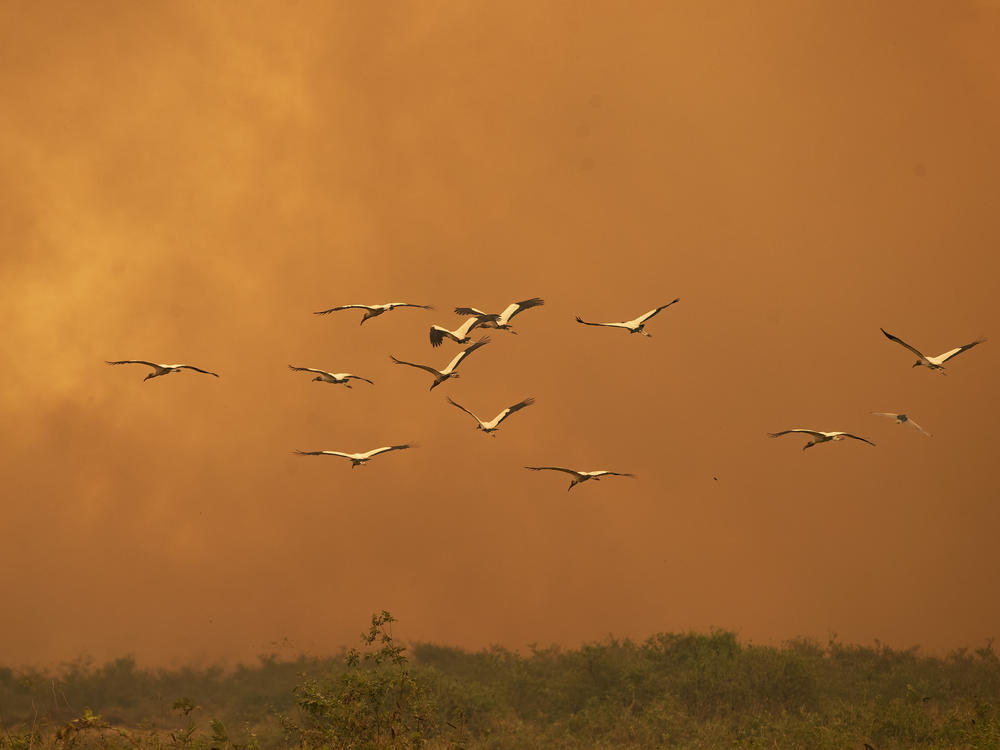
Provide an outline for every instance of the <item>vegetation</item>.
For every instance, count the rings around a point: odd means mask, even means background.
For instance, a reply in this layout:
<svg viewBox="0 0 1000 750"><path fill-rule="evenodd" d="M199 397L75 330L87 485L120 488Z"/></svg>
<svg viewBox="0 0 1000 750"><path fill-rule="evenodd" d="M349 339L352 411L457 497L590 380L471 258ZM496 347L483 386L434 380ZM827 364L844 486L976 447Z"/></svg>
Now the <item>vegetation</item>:
<svg viewBox="0 0 1000 750"><path fill-rule="evenodd" d="M526 655L496 647L473 653L439 645L417 644L408 649L393 638L391 614L380 612L362 636L362 649L347 649L335 658L261 656L255 666L147 670L127 656L97 667L83 659L51 671L0 668L0 750L88 750L263 750L267 748L567 748L865 748L1000 748L1000 663L991 643L972 652L962 649L940 659L879 644L869 647L796 640L777 647L742 644L730 632L659 634L641 643L611 638L572 650L533 647Z"/></svg>

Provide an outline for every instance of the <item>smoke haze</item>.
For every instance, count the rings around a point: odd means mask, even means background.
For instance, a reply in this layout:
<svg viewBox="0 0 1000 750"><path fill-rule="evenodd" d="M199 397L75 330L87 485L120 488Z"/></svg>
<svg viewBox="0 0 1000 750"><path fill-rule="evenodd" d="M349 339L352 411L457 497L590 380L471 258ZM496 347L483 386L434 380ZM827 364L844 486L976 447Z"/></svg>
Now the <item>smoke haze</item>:
<svg viewBox="0 0 1000 750"><path fill-rule="evenodd" d="M992 334L999 319L1000 7L995 2L762 3L699 2L603 3L8 3L0 9L0 267L3 542L0 546L0 664L133 654L148 663L251 658L283 640L318 654L354 642L373 611L390 609L400 637L468 647L560 643L719 626L765 643L801 636L949 650L1000 634L997 447L997 341L961 355L941 377L881 335L880 326L932 355ZM462 377L428 393L431 378L388 357L442 366L460 349L428 346L429 325L458 325L457 304L495 310L536 295L546 300L462 364ZM359 451L413 440L419 445L354 470L343 459L295 457L293 449ZM836 443L801 452L802 439L765 434L794 427L852 431L879 444ZM530 395L538 403L512 417L492 440L444 399L448 395L485 418ZM146 367L104 365L118 358L190 363L221 373L219 380L188 372L143 382ZM523 465L559 465L636 473L567 490L568 476L523 470ZM650 339L573 322L627 320L678 296L682 300L649 322ZM437 310L400 309L359 325L360 311L312 315L334 305L391 301L433 304ZM356 373L376 381L349 390L288 371L289 364ZM904 411L935 434L932 440L868 412Z"/></svg>

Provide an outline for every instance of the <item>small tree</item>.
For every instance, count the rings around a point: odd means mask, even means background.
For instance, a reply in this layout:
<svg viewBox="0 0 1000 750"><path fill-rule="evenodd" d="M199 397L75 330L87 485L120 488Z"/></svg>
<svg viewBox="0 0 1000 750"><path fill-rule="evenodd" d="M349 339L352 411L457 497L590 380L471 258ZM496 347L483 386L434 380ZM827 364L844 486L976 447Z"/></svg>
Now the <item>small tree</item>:
<svg viewBox="0 0 1000 750"><path fill-rule="evenodd" d="M428 735L434 731L431 702L427 691L409 671L404 646L398 645L392 637L391 624L397 620L384 610L372 616L370 629L360 636L365 650L349 649L345 656L345 670L335 677L323 679L307 679L295 688L299 708L309 717L309 727L301 727L286 720L286 729L299 735L304 745L342 748L380 748L385 747L420 748Z"/></svg>

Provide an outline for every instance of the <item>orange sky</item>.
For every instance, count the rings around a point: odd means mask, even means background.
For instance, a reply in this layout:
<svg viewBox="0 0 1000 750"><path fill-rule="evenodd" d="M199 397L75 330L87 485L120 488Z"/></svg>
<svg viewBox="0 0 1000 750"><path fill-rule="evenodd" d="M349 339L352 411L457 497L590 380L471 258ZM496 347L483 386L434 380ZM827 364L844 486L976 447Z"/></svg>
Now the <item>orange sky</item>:
<svg viewBox="0 0 1000 750"><path fill-rule="evenodd" d="M944 375L910 367L914 357L881 336L880 325L933 355L995 331L1000 314L1000 7L996 2L760 3L692 2L606 3L8 3L0 7L0 268L3 542L0 546L0 664L135 654L144 663L252 658L282 639L317 654L354 642L373 610L390 609L400 637L471 647L559 643L722 626L758 643L803 636L945 651L1000 635L996 379L1000 340L961 355ZM429 375L391 363L388 355L443 366L459 346L429 347L429 324L457 325L456 304L492 309L535 295L547 300L463 364L462 377L428 393ZM357 451L412 440L421 445L352 471L345 460L294 457L292 449ZM854 431L879 444L827 444L802 453L803 439L765 435L791 426ZM679 296L682 300L650 323L651 338L577 325L573 319L624 320ZM591 482L566 493L567 477L520 468L528 463L635 472L638 478ZM433 304L437 311L400 310L359 325L360 313L310 314L333 305L394 300ZM146 368L103 365L124 358L193 363L223 374L218 380L190 372L143 382ZM488 417L527 395L538 399L489 439L446 396ZM363 374L377 383L347 390L288 371L288 363ZM936 435L931 439L868 413L905 410Z"/></svg>

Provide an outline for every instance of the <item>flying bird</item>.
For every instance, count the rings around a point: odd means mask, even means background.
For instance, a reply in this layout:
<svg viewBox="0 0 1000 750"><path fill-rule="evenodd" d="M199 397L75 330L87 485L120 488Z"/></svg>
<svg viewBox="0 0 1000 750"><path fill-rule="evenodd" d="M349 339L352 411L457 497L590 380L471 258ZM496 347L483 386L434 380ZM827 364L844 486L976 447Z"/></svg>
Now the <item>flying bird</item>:
<svg viewBox="0 0 1000 750"><path fill-rule="evenodd" d="M311 380L337 384L343 384L348 388L352 388L348 380L357 379L372 384L374 382L363 377L348 373L333 373L314 368L300 367L289 365L289 368L294 371L305 371L318 374Z"/></svg>
<svg viewBox="0 0 1000 750"><path fill-rule="evenodd" d="M428 390L432 390L449 378L458 377L459 375L455 370L462 361L472 352L490 342L490 338L486 336L465 349L453 358L444 370L438 370L429 366L409 362L398 359L391 355L391 359L397 364L406 365L424 370L434 376L434 381Z"/></svg>
<svg viewBox="0 0 1000 750"><path fill-rule="evenodd" d="M187 364L161 364L140 360L122 360L120 361L105 361L110 365L133 364L141 364L149 366L153 368L153 372L147 374L144 380L172 373L178 372L182 369L189 369L201 373L219 377L217 373L209 371Z"/></svg>
<svg viewBox="0 0 1000 750"><path fill-rule="evenodd" d="M861 437L845 432L824 432L797 428L774 433L768 433L770 437L775 438L784 435L794 433L800 433L810 435L814 438L803 446L803 450L820 443L831 441L840 441L848 438L858 440L869 444L875 447L875 443Z"/></svg>
<svg viewBox="0 0 1000 750"><path fill-rule="evenodd" d="M563 472L569 474L573 477L567 491L571 490L576 485L589 480L598 480L603 477L608 476L635 477L630 473L623 473L608 471L578 471L571 469L560 467L545 466L541 467L527 466L523 468L534 470L551 470Z"/></svg>
<svg viewBox="0 0 1000 750"><path fill-rule="evenodd" d="M361 325L370 318L375 317L399 307L411 307L425 309L435 309L431 306L400 302L391 302L391 303L372 305L343 305L320 311L315 312L314 314L323 315L338 311L350 309L359 309L366 310L360 322Z"/></svg>
<svg viewBox="0 0 1000 750"><path fill-rule="evenodd" d="M448 402L471 416L478 421L477 428L487 434L490 434L495 437L501 423L512 414L534 403L534 398L529 397L524 400L505 409L490 421L485 422L472 412L448 397Z"/></svg>
<svg viewBox="0 0 1000 750"><path fill-rule="evenodd" d="M656 308L632 320L628 321L612 323L596 323L583 320L580 316L576 316L576 321L584 325L623 328L628 330L630 334L639 333L651 338L651 334L644 330L645 323L664 309L678 302L680 298L677 298L666 304Z"/></svg>
<svg viewBox="0 0 1000 750"><path fill-rule="evenodd" d="M475 308L467 307L457 307L453 310L460 315L476 315L486 318L479 325L484 328L492 328L504 330L515 333L511 328L511 322L512 318L524 311L544 304L544 299L536 297L511 304L498 315L485 313Z"/></svg>
<svg viewBox="0 0 1000 750"><path fill-rule="evenodd" d="M452 331L437 325L431 326L429 334L431 345L435 347L440 346L444 338L447 337L460 344L467 343L470 339L469 333L478 326L482 326L487 321L495 321L499 319L498 315L476 314L466 319L464 323L456 329Z"/></svg>
<svg viewBox="0 0 1000 750"><path fill-rule="evenodd" d="M966 345L956 348L934 357L928 357L912 346L895 336L880 328L882 332L888 339L897 343L917 355L918 359L911 367L925 366L932 370L941 370L943 375L944 368L943 363L963 352L985 341L987 339L978 339Z"/></svg>
<svg viewBox="0 0 1000 750"><path fill-rule="evenodd" d="M363 453L346 453L335 451L305 451L295 450L296 454L305 456L326 455L346 458L352 461L351 469L365 464L371 459L376 456L390 451L407 449L415 446L411 444L398 445L382 447Z"/></svg>
<svg viewBox="0 0 1000 750"><path fill-rule="evenodd" d="M897 424L903 424L905 423L910 425L928 437L932 437L931 433L930 433L911 419L905 414L874 412L870 412L874 415L892 418L896 421Z"/></svg>

